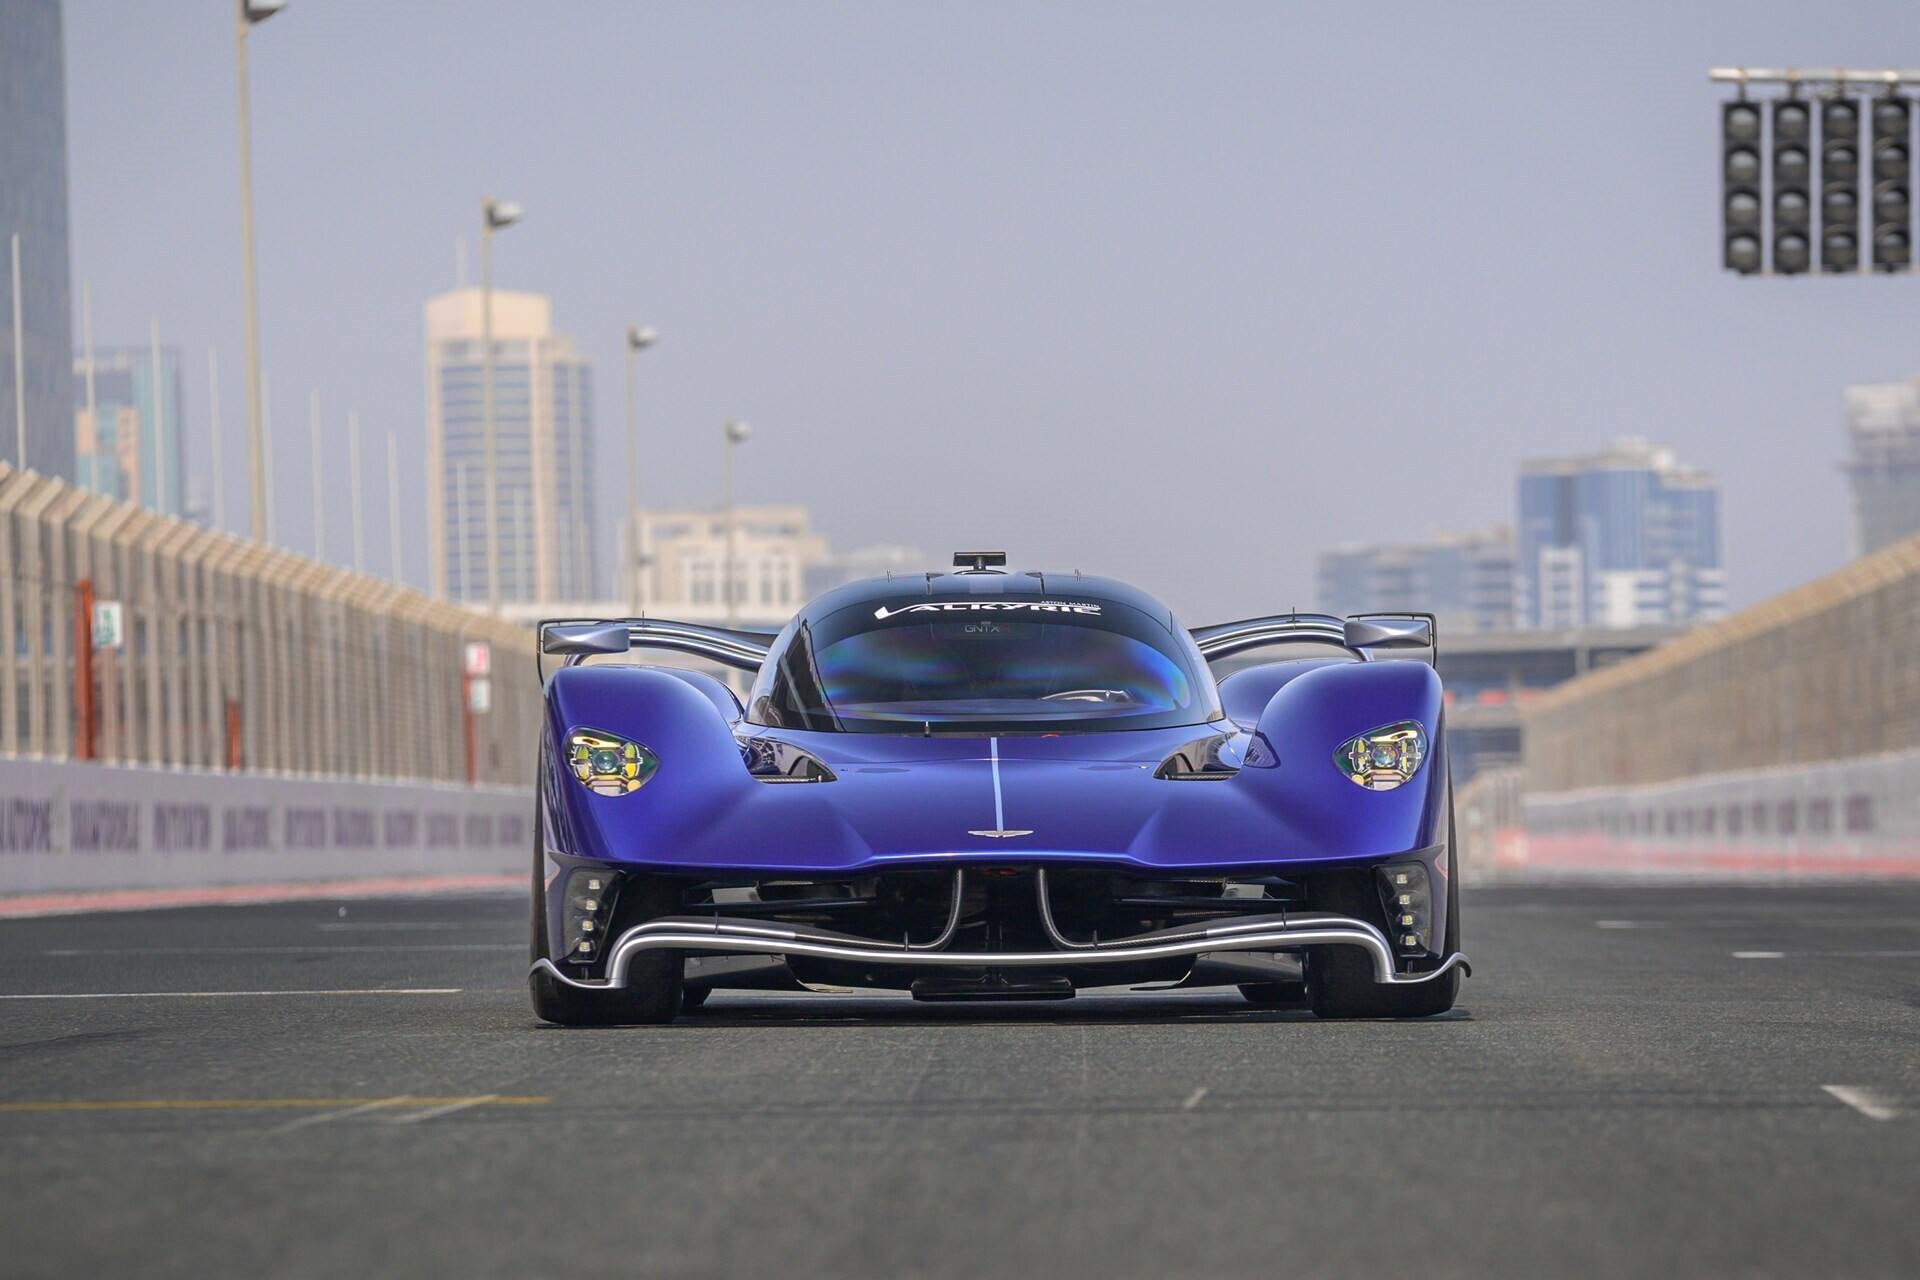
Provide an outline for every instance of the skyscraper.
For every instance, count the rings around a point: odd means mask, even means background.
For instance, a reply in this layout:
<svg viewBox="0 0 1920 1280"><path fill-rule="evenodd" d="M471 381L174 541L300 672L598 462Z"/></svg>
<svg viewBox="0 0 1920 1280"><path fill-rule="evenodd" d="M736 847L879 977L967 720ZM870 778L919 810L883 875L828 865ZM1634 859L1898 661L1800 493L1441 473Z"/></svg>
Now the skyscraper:
<svg viewBox="0 0 1920 1280"><path fill-rule="evenodd" d="M593 515L592 372L589 360L552 329L550 300L542 295L494 290L492 305L494 349L493 389L496 454L500 597L505 604L591 599L608 591L597 575ZM434 296L425 305L431 587L436 596L482 605L488 600L480 290L462 289Z"/></svg>
<svg viewBox="0 0 1920 1280"><path fill-rule="evenodd" d="M1844 466L1850 489L1852 552L1858 557L1920 532L1920 377L1894 383L1851 386L1844 392L1850 453Z"/></svg>
<svg viewBox="0 0 1920 1280"><path fill-rule="evenodd" d="M1524 461L1518 487L1516 610L1521 627L1624 627L1663 623L1686 624L1722 615L1726 609L1718 485L1706 472L1677 463L1671 450L1637 438L1622 438L1597 455Z"/></svg>
<svg viewBox="0 0 1920 1280"><path fill-rule="evenodd" d="M7 0L0 4L0 459L19 464L20 425L24 408L25 465L43 474L72 477L72 402L68 395L72 340L68 239L64 77L61 11L57 0ZM18 236L20 335L14 334L12 256ZM16 354L24 376L16 388Z"/></svg>
<svg viewBox="0 0 1920 1280"><path fill-rule="evenodd" d="M1341 545L1323 552L1318 557L1316 607L1338 614L1414 611L1434 613L1443 631L1504 629L1513 626L1514 557L1512 532L1503 525L1475 533L1440 533L1424 542Z"/></svg>
<svg viewBox="0 0 1920 1280"><path fill-rule="evenodd" d="M176 347L107 347L95 351L91 396L94 407L91 415L85 353L73 360L73 478L81 486L173 515L183 513L182 495L186 492L183 396L179 353Z"/></svg>

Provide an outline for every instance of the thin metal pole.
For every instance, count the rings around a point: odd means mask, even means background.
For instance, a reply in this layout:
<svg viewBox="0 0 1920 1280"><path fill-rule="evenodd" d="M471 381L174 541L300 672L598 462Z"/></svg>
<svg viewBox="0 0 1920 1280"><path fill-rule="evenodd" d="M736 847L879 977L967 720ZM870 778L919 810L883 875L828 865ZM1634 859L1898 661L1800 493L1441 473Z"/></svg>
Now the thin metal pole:
<svg viewBox="0 0 1920 1280"><path fill-rule="evenodd" d="M165 463L165 443L166 429L158 321L156 316L150 319L150 372L151 396L153 405L154 495L153 509L162 514L171 514L168 507L166 491L168 473Z"/></svg>
<svg viewBox="0 0 1920 1280"><path fill-rule="evenodd" d="M350 409L347 418L350 472L350 503L352 527L353 565L356 573L365 573L364 550L364 533L362 510L359 415L355 409Z"/></svg>
<svg viewBox="0 0 1920 1280"><path fill-rule="evenodd" d="M458 568L457 591L461 604L470 604L471 600L467 570L468 485L467 480L470 464L462 462L458 465L456 477L457 529L457 545L456 564Z"/></svg>
<svg viewBox="0 0 1920 1280"><path fill-rule="evenodd" d="M397 438L391 427L387 433L388 499L388 516L391 569L391 578L397 585L403 581L403 569L400 526L400 488L398 472Z"/></svg>
<svg viewBox="0 0 1920 1280"><path fill-rule="evenodd" d="M96 492L100 491L99 469L102 435L97 409L95 357L91 319L90 282L83 282L81 290L83 342L84 349L86 410L93 434L93 448L89 460L89 488Z"/></svg>
<svg viewBox="0 0 1920 1280"><path fill-rule="evenodd" d="M248 15L245 0L236 0L236 68L243 274L251 537L273 541L266 477L265 392L260 366L254 242L247 51Z"/></svg>
<svg viewBox="0 0 1920 1280"><path fill-rule="evenodd" d="M527 562L529 553L526 537L526 491L516 491L514 498L514 522L513 527L515 582L517 598L523 600L531 599L533 594L528 588L528 582L531 576L530 567Z"/></svg>
<svg viewBox="0 0 1920 1280"><path fill-rule="evenodd" d="M266 542L271 546L277 544L276 523L276 508L274 500L271 402L270 397L270 382L267 374L262 372L259 379L261 416L260 421L260 439L263 464L268 482L265 487L265 520Z"/></svg>
<svg viewBox="0 0 1920 1280"><path fill-rule="evenodd" d="M492 222L490 201L483 201L480 242L480 267L481 285L484 502L488 608L495 616L500 613L501 597L499 574L497 465L494 411L492 315L491 297L492 281Z"/></svg>
<svg viewBox="0 0 1920 1280"><path fill-rule="evenodd" d="M21 263L21 242L19 232L14 232L10 242L11 264L11 317L12 321L16 440L15 464L23 470L28 468L24 384L24 364Z"/></svg>
<svg viewBox="0 0 1920 1280"><path fill-rule="evenodd" d="M587 531L584 510L584 493L585 489L583 452L584 440L581 407L581 364L577 360L568 367L570 483L569 506L574 535L573 542L574 568L566 576L572 598L578 600L590 598L593 589L591 583L584 576L588 572ZM559 376L560 365L555 365L555 378Z"/></svg>
<svg viewBox="0 0 1920 1280"><path fill-rule="evenodd" d="M322 458L320 393L315 388L310 394L311 474L314 535L314 556L316 560L325 561L323 486L321 476Z"/></svg>
<svg viewBox="0 0 1920 1280"><path fill-rule="evenodd" d="M628 579L629 608L637 616L643 614L644 585L642 579L643 570L640 555L638 502L639 476L636 364L637 350L633 329L628 329L625 342L625 396L627 439L627 499L621 525L622 532L621 545L622 564Z"/></svg>
<svg viewBox="0 0 1920 1280"><path fill-rule="evenodd" d="M1854 85L1892 88L1903 85L1920 83L1920 69L1853 70L1838 68L1769 68L1715 67L1709 69L1708 79L1715 82L1729 82L1743 85L1756 83L1796 85Z"/></svg>
<svg viewBox="0 0 1920 1280"><path fill-rule="evenodd" d="M737 612L734 585L737 559L737 525L734 496L733 462L735 445L731 431L726 431L725 436L724 497L726 548L722 587L727 625L731 627L736 624Z"/></svg>
<svg viewBox="0 0 1920 1280"><path fill-rule="evenodd" d="M219 417L217 350L210 344L208 351L208 393L209 421L212 456L212 513L214 529L223 531L226 527L224 493L223 441Z"/></svg>

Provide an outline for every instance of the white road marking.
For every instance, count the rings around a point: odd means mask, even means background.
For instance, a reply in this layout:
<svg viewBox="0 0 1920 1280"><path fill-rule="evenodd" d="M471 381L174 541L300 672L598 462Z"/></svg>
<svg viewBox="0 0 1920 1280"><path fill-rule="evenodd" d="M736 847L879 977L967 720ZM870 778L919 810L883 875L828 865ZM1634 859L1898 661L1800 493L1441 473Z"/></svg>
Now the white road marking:
<svg viewBox="0 0 1920 1280"><path fill-rule="evenodd" d="M341 1109L301 1117L277 1127L273 1132L284 1133L344 1118L395 1105L405 1104L410 1100L405 1094L393 1097L377 1099Z"/></svg>
<svg viewBox="0 0 1920 1280"><path fill-rule="evenodd" d="M45 949L41 954L50 957L69 957L123 955L207 955L351 953L430 952L438 951L459 952L506 950L525 950L524 943L462 943L458 944L401 944L337 945L333 944L215 947L158 947Z"/></svg>
<svg viewBox="0 0 1920 1280"><path fill-rule="evenodd" d="M1668 923L1663 921L1644 921L1609 919L1602 919L1595 922L1597 928L1612 930L1625 930L1669 927Z"/></svg>
<svg viewBox="0 0 1920 1280"><path fill-rule="evenodd" d="M1209 1091L1208 1087L1203 1086L1195 1089L1193 1093L1182 1103L1181 1109L1190 1111L1196 1108L1207 1095Z"/></svg>
<svg viewBox="0 0 1920 1280"><path fill-rule="evenodd" d="M1900 1114L1900 1109L1875 1090L1859 1086L1825 1085L1822 1089L1841 1102L1868 1117L1880 1121L1889 1120Z"/></svg>
<svg viewBox="0 0 1920 1280"><path fill-rule="evenodd" d="M335 921L316 922L313 927L317 930L327 932L399 932L456 931L494 928L493 924L486 921Z"/></svg>
<svg viewBox="0 0 1920 1280"><path fill-rule="evenodd" d="M0 993L0 1001L40 1000L129 999L348 996L447 995L461 993L461 988L388 988L380 989L209 991L35 993Z"/></svg>
<svg viewBox="0 0 1920 1280"><path fill-rule="evenodd" d="M403 1116L394 1117L390 1122L396 1124L414 1124L494 1101L499 1095L484 1095L460 1100Z"/></svg>
<svg viewBox="0 0 1920 1280"><path fill-rule="evenodd" d="M1864 950L1825 950L1788 953L1781 951L1738 951L1731 953L1735 958L1750 959L1777 959L1792 955L1825 958L1920 958L1920 950L1908 949L1868 949Z"/></svg>

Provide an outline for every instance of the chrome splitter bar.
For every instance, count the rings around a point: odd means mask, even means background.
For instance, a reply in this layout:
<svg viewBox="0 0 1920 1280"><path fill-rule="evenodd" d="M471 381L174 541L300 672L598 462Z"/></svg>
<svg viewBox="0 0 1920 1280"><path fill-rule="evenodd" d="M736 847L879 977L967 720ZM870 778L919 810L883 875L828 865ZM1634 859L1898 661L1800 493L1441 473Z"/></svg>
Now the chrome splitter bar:
<svg viewBox="0 0 1920 1280"><path fill-rule="evenodd" d="M610 953L608 977L600 982L571 979L544 957L532 967L578 989L624 988L632 958L645 951L667 949L698 953L798 955L831 960L933 968L1056 968L1146 961L1227 951L1270 951L1320 945L1355 945L1369 952L1377 984L1411 985L1431 981L1458 967L1464 975L1472 972L1466 954L1454 952L1432 971L1414 974L1397 973L1393 953L1381 930L1363 921L1343 916L1318 914L1292 917L1270 917L1161 931L1134 940L1081 949L1022 952L933 951L840 934L724 917L667 917L638 925L622 933Z"/></svg>

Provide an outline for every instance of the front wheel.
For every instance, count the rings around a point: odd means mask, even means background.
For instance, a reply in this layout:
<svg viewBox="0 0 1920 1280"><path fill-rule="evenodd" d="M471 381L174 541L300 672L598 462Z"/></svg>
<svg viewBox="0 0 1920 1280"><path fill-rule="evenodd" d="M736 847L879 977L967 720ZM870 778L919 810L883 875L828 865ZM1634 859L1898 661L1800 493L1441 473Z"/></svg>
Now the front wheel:
<svg viewBox="0 0 1920 1280"><path fill-rule="evenodd" d="M528 975L534 1013L546 1022L575 1027L659 1024L673 1021L683 1006L683 962L678 951L646 951L633 958L628 968L628 982L624 988L586 989L572 986L541 969ZM680 905L678 888L670 882L651 877L632 876L622 884L623 917L635 923L675 912ZM532 902L531 948L535 960L549 956L544 870L544 843L542 818L536 801ZM631 915L623 908L631 904Z"/></svg>
<svg viewBox="0 0 1920 1280"><path fill-rule="evenodd" d="M1461 974L1457 967L1440 976L1419 984L1386 984L1375 982L1372 960L1364 950L1350 945L1308 948L1307 983L1314 1013L1321 1018L1427 1018L1450 1011L1458 998ZM1375 920L1380 914L1380 903L1369 872L1328 876L1319 886L1314 906L1364 920ZM1456 952L1460 946L1458 868L1455 853L1452 793L1450 783L1447 790L1448 834L1446 861L1446 924L1441 949L1443 958Z"/></svg>

